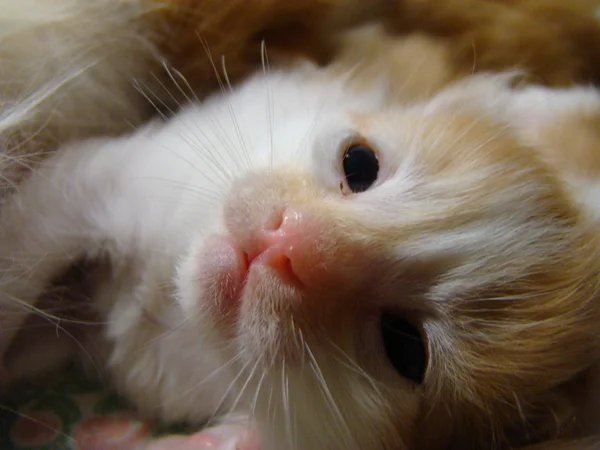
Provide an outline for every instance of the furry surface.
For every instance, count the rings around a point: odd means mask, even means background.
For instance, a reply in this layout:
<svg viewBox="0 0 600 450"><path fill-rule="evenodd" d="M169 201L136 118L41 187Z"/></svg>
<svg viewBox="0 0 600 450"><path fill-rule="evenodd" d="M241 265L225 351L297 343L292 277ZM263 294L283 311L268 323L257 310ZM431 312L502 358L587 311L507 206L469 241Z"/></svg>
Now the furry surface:
<svg viewBox="0 0 600 450"><path fill-rule="evenodd" d="M462 74L490 70L520 69L530 74L534 82L555 86L577 83L600 83L600 66L597 56L600 52L600 25L597 13L600 3L596 0L452 0L441 2L434 0L380 0L365 2L354 0L294 0L283 2L264 0L247 6L252 2L208 0L201 2L178 0L177 5L190 11L189 15L177 16L184 24L197 23L181 40L167 43L168 53L173 53L182 62L182 70L193 79L206 69L206 54L197 44L198 35L206 37L214 46L214 55L225 54L231 61L231 73L246 73L260 62L260 41L264 39L275 54L309 54L321 61L328 61L337 54L335 43L336 33L349 25L370 20L387 23L389 33L402 35L417 33L442 40L449 47L451 65ZM235 23L235 32L231 34L229 26Z"/></svg>
<svg viewBox="0 0 600 450"><path fill-rule="evenodd" d="M0 10L5 14L0 20L0 56L2 60L0 98L4 106L0 118L0 134L5 152L1 171L9 189L43 154L67 141L93 135L119 134L138 126L155 112L155 105L167 111L195 94L200 96L218 86L213 63L219 68L224 54L227 73L234 82L262 64L261 48L265 39L272 61L289 62L304 54L324 63L337 58L355 63L372 61L371 71L363 71L354 88L368 87L378 75L413 72L404 89L390 88L390 102L405 98L412 101L427 98L461 75L475 71L521 67L535 81L554 86L598 81L598 29L593 2L533 1L423 1L381 2L371 10L362 2L329 0L284 2L169 1L166 5L131 0L115 1L62 0L58 2L2 0ZM586 372L577 356L570 354L563 378L573 377L572 383L561 384L546 400L559 425L569 425L580 394L573 386L588 386L574 376ZM369 40L347 34L337 48L338 28L370 17L379 18L392 34L382 37L374 33ZM593 125L567 129L557 137L581 143L577 148L597 148ZM456 416L461 425L454 443L479 439L472 427L478 416ZM550 427L551 420L541 411L541 425L535 429L549 438L553 431L567 436L569 427ZM559 442L539 444L532 449L585 449L595 444ZM414 32L410 52L395 36ZM547 164L569 165L574 161L553 157ZM163 70L163 63L178 68L183 77ZM581 151L582 167L589 171L589 154ZM547 144L527 135L528 142L546 148ZM453 431L439 428L439 440ZM433 416L433 425L451 423ZM213 57L212 63L203 44L204 38ZM589 417L597 417L597 411L590 406ZM505 410L508 418L514 411L509 404ZM574 129L582 131L575 136L567 132ZM153 103L139 93L140 87ZM575 113L577 123L586 122ZM519 436L525 431L516 426ZM591 124L596 123L592 112Z"/></svg>
<svg viewBox="0 0 600 450"><path fill-rule="evenodd" d="M216 70L221 71L221 54L227 55L227 73L231 82L261 64L260 53L263 38L291 21L296 24L297 30L288 29L282 37L273 39L273 50L285 48L288 56L318 49L316 43L303 48L294 43L300 39L316 37L326 25L337 22L338 5L329 0L298 2L194 1L140 0L25 0L21 1L1 0L0 5L0 80L0 143L2 150L1 172L5 189L9 190L48 152L67 141L95 135L119 134L133 129L155 114L157 108L167 111L218 86ZM345 1L344 8L354 2ZM358 5L350 11L360 11Z"/></svg>
<svg viewBox="0 0 600 450"><path fill-rule="evenodd" d="M151 10L139 0L111 1L67 0L63 1L25 0L17 2L4 0L0 2L0 106L0 145L2 149L0 172L7 188L18 182L43 155L63 142L96 134L112 134L129 130L149 116L150 108L146 100L136 90L133 83L136 78L146 79L154 61L160 60L139 20Z"/></svg>
<svg viewBox="0 0 600 450"><path fill-rule="evenodd" d="M393 33L403 34L417 32L442 41L447 48L449 66L459 74L482 70L502 70L518 66L530 74L535 81L553 85L563 85L575 82L597 82L600 75L596 56L600 50L600 31L593 1L527 0L520 2L493 0L454 0L442 3L425 0L379 0L367 3L355 0L263 1L179 0L25 0L18 2L2 0L0 23L0 58L2 62L0 94L0 137L3 153L1 172L5 189L9 189L48 151L65 141L91 135L120 133L137 126L155 112L155 108L174 109L188 98L209 92L219 85L215 72L225 68L230 81L235 81L262 64L261 47L266 41L270 60L279 63L308 55L322 63L338 56L337 38L339 31L354 23L372 20L386 22Z"/></svg>
<svg viewBox="0 0 600 450"><path fill-rule="evenodd" d="M248 413L260 433L264 449L411 449L519 448L529 444L565 446L558 440L592 435L598 427L596 398L589 396L600 380L593 376L600 357L600 341L591 338L600 319L600 236L597 231L599 168L585 177L580 172L596 166L597 157L586 141L573 138L592 131L600 112L600 93L592 88L549 89L511 86L511 76L478 75L453 83L422 99L401 99L399 94L412 74L401 70L376 78L355 70L323 70L308 64L292 69L259 73L231 91L185 109L165 124L156 122L128 137L95 140L64 147L20 189L4 211L0 240L4 261L3 305L12 297L33 304L48 282L74 262L90 258L110 262L90 305L106 327L87 349L120 389L148 416L199 423L222 412ZM389 312L416 325L427 348L427 368L422 380L411 379L393 367L381 343L379 315ZM381 172L365 192L354 192L340 160L354 141L376 149ZM569 166L561 159L565 144L546 131L570 123L561 133L581 156Z"/></svg>
<svg viewBox="0 0 600 450"><path fill-rule="evenodd" d="M517 68L530 74L533 82L556 86L562 86L577 83L600 83L600 23L597 13L600 3L595 0L451 0L440 2L433 0L399 0L394 2L396 10L387 18L390 29L400 33L418 32L442 39L449 46L453 63L462 73Z"/></svg>

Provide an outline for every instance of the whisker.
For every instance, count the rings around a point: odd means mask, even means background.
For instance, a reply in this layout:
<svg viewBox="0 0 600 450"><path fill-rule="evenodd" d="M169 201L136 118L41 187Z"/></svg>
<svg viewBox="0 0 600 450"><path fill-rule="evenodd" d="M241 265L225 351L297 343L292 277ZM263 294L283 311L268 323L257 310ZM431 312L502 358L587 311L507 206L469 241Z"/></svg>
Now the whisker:
<svg viewBox="0 0 600 450"><path fill-rule="evenodd" d="M243 134L240 127L230 102L227 103L230 108L230 113L241 147L242 155L245 160L246 164L246 169L250 169L252 165L248 148L243 137ZM234 91L226 68L225 62L225 58L223 55L221 59L222 63L222 70L230 93Z"/></svg>
<svg viewBox="0 0 600 450"><path fill-rule="evenodd" d="M210 161L214 167L216 167L228 178L232 178L232 174L227 171L223 161L219 161L214 152L203 144L196 132L200 133L212 148L216 148L214 144L203 129L194 121L195 128L188 125L186 127L197 142L206 152L196 153L206 161ZM232 142L223 140L228 138L226 133L220 134L216 131L223 128L212 119L208 118L209 123L211 123L216 133L216 137L229 154L236 153L234 145L230 148L227 144ZM224 86L213 59L207 41L199 36L201 42L212 66L217 80L223 94L227 93ZM183 136L179 136L189 144L192 149L200 150L187 139ZM227 104L231 115L233 115L232 109L229 101L227 98ZM189 98L183 91L176 81L174 81L184 96ZM182 77L188 87L191 88L181 73L175 72ZM239 161L234 157L233 162L239 165ZM223 181L227 183L227 179ZM237 121L234 123L237 125Z"/></svg>
<svg viewBox="0 0 600 450"><path fill-rule="evenodd" d="M220 200L223 193L223 189L216 190L206 187L184 182L171 179L164 178L158 177L139 177L138 180L152 180L164 182L166 185L170 185L186 192L195 193L213 198L216 200Z"/></svg>
<svg viewBox="0 0 600 450"><path fill-rule="evenodd" d="M251 382L258 367L261 362L261 358L258 358L252 369L247 377L247 378L245 382L239 392L230 409L230 411L235 411L236 408L240 400L244 394L250 382Z"/></svg>
<svg viewBox="0 0 600 450"><path fill-rule="evenodd" d="M212 67L214 73L218 84L222 94L226 93L225 87L222 81L221 77L217 68L214 62L208 41L197 32L198 39L200 41Z"/></svg>
<svg viewBox="0 0 600 450"><path fill-rule="evenodd" d="M171 91L165 84L156 74L152 73L152 76L155 80L163 89L168 96L173 100L174 104L175 104L181 109L183 105L180 102ZM174 112L171 108L167 107L168 109L171 113L172 115L176 114ZM163 63L163 67L167 67L165 65L165 63Z"/></svg>
<svg viewBox="0 0 600 450"><path fill-rule="evenodd" d="M154 94L152 92L145 84L134 78L133 83L134 87L150 104L163 120L167 120L168 117L159 106L150 96L148 93L149 92L153 94L158 102L164 104L160 98Z"/></svg>
<svg viewBox="0 0 600 450"><path fill-rule="evenodd" d="M247 369L251 363L247 361L239 371L232 381L224 394L215 408L213 413L206 423L210 424L214 422L215 417L218 413L230 392Z"/></svg>
<svg viewBox="0 0 600 450"><path fill-rule="evenodd" d="M163 145L164 148L175 156L180 159L196 172L200 174L213 183L218 185L215 179L210 176L213 175L217 176L221 182L228 184L230 176L214 157L213 152L206 148L207 152L200 152L196 151L195 154L201 158L203 162L211 166L215 170L210 173L205 172L182 155L173 150L168 148ZM185 136L180 133L179 138L186 142L190 148L195 149L199 148ZM192 132L191 135L195 138L202 148L202 143L196 134ZM205 135L207 139L209 138Z"/></svg>
<svg viewBox="0 0 600 450"><path fill-rule="evenodd" d="M217 159L216 154L213 150L216 146L206 132L196 123L193 130L188 124L186 127L195 142L188 137L180 133L180 138L189 145L196 155L204 162L210 165L216 171L215 175L217 176L226 184L231 180L232 175L221 162ZM194 166L194 169L210 180L211 178L207 173L203 172ZM205 139L206 142L202 142L201 137Z"/></svg>
<svg viewBox="0 0 600 450"><path fill-rule="evenodd" d="M182 393L179 398L184 398L188 396L195 391L201 386L223 371L228 368L234 364L240 359L242 355L238 353L230 359L230 360L223 364L200 381ZM219 410L222 404L225 400L231 389L237 380L239 376L239 374L230 385L225 394L215 409L214 413L211 417L207 422L208 423L212 422L212 421ZM240 370L240 374L242 373Z"/></svg>
<svg viewBox="0 0 600 450"><path fill-rule="evenodd" d="M323 397L327 401L325 402L333 416L337 425L343 431L342 435L349 438L353 436L352 432L350 430L346 421L333 397L315 357L307 343L306 350L310 360L309 364L312 370L315 375ZM346 442L345 446L349 446Z"/></svg>
<svg viewBox="0 0 600 450"><path fill-rule="evenodd" d="M267 96L267 134L269 141L269 170L273 170L273 156L274 158L273 137L274 122L273 113L273 102L271 89L269 83L268 73L270 72L270 66L264 38L261 42L261 61L265 84L265 88Z"/></svg>
<svg viewBox="0 0 600 450"><path fill-rule="evenodd" d="M11 408L7 406L0 404L0 409L1 409L22 418L32 422L36 424L70 440L72 439L72 436L62 431L58 428L55 428L48 424L32 416Z"/></svg>
<svg viewBox="0 0 600 450"><path fill-rule="evenodd" d="M282 362L281 377L282 397L283 407L283 411L285 419L285 426L287 437L287 439L293 450L297 447L297 437L295 431L295 427L293 426L290 407L289 390L289 378L286 373L286 362L284 357Z"/></svg>
<svg viewBox="0 0 600 450"><path fill-rule="evenodd" d="M68 323L72 324L89 325L106 325L111 322L104 322L88 321L73 319L66 318L57 316L45 311L38 308L15 296L11 296L10 299L15 303L20 306L27 311L35 314L40 317L45 319L52 324L58 326L60 322Z"/></svg>
<svg viewBox="0 0 600 450"><path fill-rule="evenodd" d="M190 104L195 102L197 103L201 103L199 99L196 95L195 92L183 74L173 67L169 68L167 66L163 61L163 65L168 75L175 85L180 92L184 97ZM173 73L183 82L188 90L192 96L194 101L186 94L179 83L175 79Z"/></svg>
<svg viewBox="0 0 600 450"><path fill-rule="evenodd" d="M386 387L383 383L379 383L371 376L367 373L342 349L329 338L328 337L328 342L331 347L341 355L342 359L333 355L336 360L350 370L363 378L368 382L379 397L383 398L383 397L379 384L383 385L381 387Z"/></svg>
<svg viewBox="0 0 600 450"><path fill-rule="evenodd" d="M255 393L251 402L250 413L250 417L251 421L254 421L255 411L256 413L256 408L259 396L262 386L264 380L267 374L267 373L264 369L263 372L258 382L257 387L255 391Z"/></svg>
<svg viewBox="0 0 600 450"><path fill-rule="evenodd" d="M275 421L275 412L273 406L273 404L274 384L271 384L270 390L269 393L267 411L267 420L269 421L270 425L270 429L273 430L275 429L274 423Z"/></svg>
<svg viewBox="0 0 600 450"><path fill-rule="evenodd" d="M229 97L226 95L227 91L217 68L208 43L206 39L199 36L199 38L204 48L206 54L212 67L219 86L223 95L238 139L242 149L242 156L247 155L248 155L248 151L243 135ZM226 70L224 57L221 60L224 72L224 76L230 92L233 90ZM251 165L248 156L244 158L250 169ZM235 159L236 165L240 162Z"/></svg>
<svg viewBox="0 0 600 450"><path fill-rule="evenodd" d="M97 64L100 60L95 60L71 72L59 81L46 84L38 89L34 89L34 93L26 98L22 101L18 102L16 106L7 109L0 114L0 124L2 124L0 132L3 132L18 125L23 118L29 116L34 113L35 109L50 98L61 89L77 78L82 74Z"/></svg>
<svg viewBox="0 0 600 450"><path fill-rule="evenodd" d="M39 317L48 321L73 341L86 357L97 374L100 380L103 380L102 374L88 350L85 347L74 335L62 326L59 324L63 319L48 314L36 307L25 302L17 297L11 296L11 300L20 305L25 306ZM72 323L77 323L77 321L73 321Z"/></svg>

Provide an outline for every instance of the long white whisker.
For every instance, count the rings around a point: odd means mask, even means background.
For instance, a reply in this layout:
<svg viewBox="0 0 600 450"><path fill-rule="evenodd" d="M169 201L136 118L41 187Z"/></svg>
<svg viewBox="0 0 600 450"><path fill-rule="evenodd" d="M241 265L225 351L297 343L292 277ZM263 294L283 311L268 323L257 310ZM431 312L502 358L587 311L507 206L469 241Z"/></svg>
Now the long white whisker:
<svg viewBox="0 0 600 450"><path fill-rule="evenodd" d="M206 423L212 424L216 416L220 411L221 408L227 397L242 375L244 374L251 363L247 361L237 374L232 381L218 403L213 413Z"/></svg>
<svg viewBox="0 0 600 450"><path fill-rule="evenodd" d="M180 191L199 195L201 199L209 199L218 202L221 200L224 193L223 189L216 190L202 186L184 182L176 181L171 179L156 177L141 177L137 180L153 180L162 182L168 187L172 187ZM174 197L171 199L179 201L181 197Z"/></svg>
<svg viewBox="0 0 600 450"><path fill-rule="evenodd" d="M73 324L88 325L106 325L111 322L103 322L89 321L65 318L54 315L44 310L42 310L16 297L11 296L11 301L31 313L33 313L42 318L43 318L52 324L58 326L61 322Z"/></svg>
<svg viewBox="0 0 600 450"><path fill-rule="evenodd" d="M226 184L230 181L229 178L230 175L225 170L214 158L213 152L207 149L207 152L200 152L196 151L195 154L201 158L204 163L211 165L214 170L210 174L217 176L221 182ZM195 171L214 183L215 184L219 184L207 172L203 171L189 160L184 157L180 154L173 150L168 148L163 145L166 151L170 152L175 156L183 161L191 167ZM182 133L179 137L193 149L199 148L185 136ZM192 133L192 134L197 140L199 137ZM197 142L202 146L202 141Z"/></svg>
<svg viewBox="0 0 600 450"><path fill-rule="evenodd" d="M230 102L228 102L228 106L230 109L230 113L240 144L243 158L246 165L245 169L250 169L252 165L248 148L244 139L242 131L236 116ZM234 91L226 68L224 55L222 58L222 70L230 93Z"/></svg>
<svg viewBox="0 0 600 450"><path fill-rule="evenodd" d="M315 375L322 393L326 402L325 402L333 416L337 424L343 433L342 435L348 438L352 437L353 435L346 421L333 397L315 357L307 343L306 344L306 350L310 360L309 364ZM344 446L348 446L346 442Z"/></svg>
<svg viewBox="0 0 600 450"><path fill-rule="evenodd" d="M288 442L291 446L291 450L295 450L297 446L297 437L295 428L292 418L290 406L289 389L289 378L286 372L286 362L284 357L282 364L281 377L282 396L283 410L285 417L285 425L287 438Z"/></svg>
<svg viewBox="0 0 600 450"><path fill-rule="evenodd" d="M267 373L264 369L263 372L258 382L256 390L251 403L250 412L250 420L253 422L260 392L262 387L263 382L267 374Z"/></svg>
<svg viewBox="0 0 600 450"><path fill-rule="evenodd" d="M265 83L265 87L267 98L267 134L269 141L269 169L272 170L273 168L274 147L273 140L274 121L273 114L273 102L271 89L269 83L269 79L268 75L270 71L270 66L264 38L261 42L261 60Z"/></svg>
<svg viewBox="0 0 600 450"><path fill-rule="evenodd" d="M231 407L231 411L235 411L236 408L240 400L244 394L248 386L253 379L257 369L260 363L261 365L261 358L258 358L256 362L250 372L245 382L240 390Z"/></svg>
<svg viewBox="0 0 600 450"><path fill-rule="evenodd" d="M190 138L181 134L180 138L186 142L195 152L196 156L197 156L206 163L211 165L218 173L216 175L220 177L221 181L225 182L226 184L231 180L232 176L231 172L226 169L226 165L223 165L223 161L220 161L217 157L218 154L212 150L217 147L215 144L199 125L195 124L194 130L186 123L186 127L195 140L196 146L190 139ZM203 137L206 142L204 142L199 138ZM208 174L201 172L205 176ZM195 129L200 135L196 134Z"/></svg>
<svg viewBox="0 0 600 450"><path fill-rule="evenodd" d="M377 384L376 380L372 379L374 378L368 374L343 350L329 338L328 341L331 346L340 354L343 360L339 358L334 356L338 362L366 380L377 394L379 397L383 398L380 388Z"/></svg>
<svg viewBox="0 0 600 450"><path fill-rule="evenodd" d="M192 95L193 99L196 103L200 103L200 101L189 83L182 73L176 69L171 67L170 69L163 63L168 75L180 92L189 103L194 103L190 97L184 91L179 83L174 79L173 72L183 82L190 93Z"/></svg>
<svg viewBox="0 0 600 450"><path fill-rule="evenodd" d="M182 108L182 104L180 102L173 94L170 89L168 89L164 82L155 74L153 72L152 75L156 82L162 87L165 92L173 101L177 106L178 108ZM165 105L172 114L174 114L173 110Z"/></svg>
<svg viewBox="0 0 600 450"><path fill-rule="evenodd" d="M48 321L72 340L87 358L97 374L99 379L103 381L102 374L91 355L82 343L70 332L60 325L62 319L48 314L32 305L31 305L16 297L12 296L9 299L19 305L27 307L30 311L35 313L40 317Z"/></svg>
<svg viewBox="0 0 600 450"><path fill-rule="evenodd" d="M0 115L0 132L3 132L14 127L25 118L33 114L36 108L45 101L53 96L57 92L71 82L77 78L86 71L97 64L100 60L96 60L71 73L67 76L58 82L54 82L35 90L34 94L29 96L24 100L19 102L15 107L5 109Z"/></svg>
<svg viewBox="0 0 600 450"><path fill-rule="evenodd" d="M273 430L275 429L274 423L275 421L275 412L273 406L273 404L274 384L271 384L268 400L267 417L268 422L269 421L270 425L270 429Z"/></svg>
<svg viewBox="0 0 600 450"><path fill-rule="evenodd" d="M234 364L241 358L241 354L237 354L231 358L197 383L187 389L181 394L179 398L184 398L197 390L201 386L212 379L217 375L223 371L227 369ZM209 422L214 418L228 394L238 377L236 377L229 387L225 394L222 398L215 410Z"/></svg>
<svg viewBox="0 0 600 450"><path fill-rule="evenodd" d="M133 84L135 88L150 104L163 120L168 120L168 115L164 114L162 110L156 102L161 103L164 107L164 102L157 96L143 83L136 79L134 79ZM149 93L153 95L155 98L154 100L150 97Z"/></svg>
<svg viewBox="0 0 600 450"><path fill-rule="evenodd" d="M38 419L30 415L26 414L14 409L8 407L4 405L0 404L0 409L8 412L33 423L42 428L45 428L61 436L65 437L70 440L72 438L69 434L62 432L59 428L55 428L48 424L48 423Z"/></svg>
<svg viewBox="0 0 600 450"><path fill-rule="evenodd" d="M240 128L229 97L225 95L225 99L230 115L231 119L243 152L244 154L248 154L247 146L243 138L243 135ZM225 86L223 83L216 66L209 47L208 43L206 39L200 38L210 62L216 75L217 81L223 94L226 94ZM246 160L249 165L250 161ZM228 81L228 75L227 78Z"/></svg>

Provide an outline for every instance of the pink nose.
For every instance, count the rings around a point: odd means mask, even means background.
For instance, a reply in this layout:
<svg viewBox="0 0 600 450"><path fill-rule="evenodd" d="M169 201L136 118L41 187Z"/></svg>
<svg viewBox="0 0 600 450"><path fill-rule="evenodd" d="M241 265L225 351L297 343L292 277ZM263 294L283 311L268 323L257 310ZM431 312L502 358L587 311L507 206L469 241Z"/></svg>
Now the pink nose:
<svg viewBox="0 0 600 450"><path fill-rule="evenodd" d="M248 263L259 262L266 265L275 271L285 281L302 286L311 285L318 281L318 274L321 258L316 245L318 226L311 214L299 208L289 206L278 208L267 215L256 236L256 246L253 252L248 252Z"/></svg>

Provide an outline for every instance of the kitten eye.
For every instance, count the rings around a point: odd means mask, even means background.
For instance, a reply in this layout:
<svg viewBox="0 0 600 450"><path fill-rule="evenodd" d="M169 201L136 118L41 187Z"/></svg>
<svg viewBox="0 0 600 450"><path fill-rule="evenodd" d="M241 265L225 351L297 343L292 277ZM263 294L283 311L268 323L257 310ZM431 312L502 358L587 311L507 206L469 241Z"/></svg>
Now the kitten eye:
<svg viewBox="0 0 600 450"><path fill-rule="evenodd" d="M376 153L370 148L363 144L352 144L346 151L343 157L343 168L346 181L348 188L354 193L359 193L365 191L377 180L379 169L379 163Z"/></svg>
<svg viewBox="0 0 600 450"><path fill-rule="evenodd" d="M397 316L388 313L384 313L381 318L381 330L385 351L389 361L397 372L406 378L417 383L421 383L425 374L427 357L424 345L418 330L406 320Z"/></svg>

